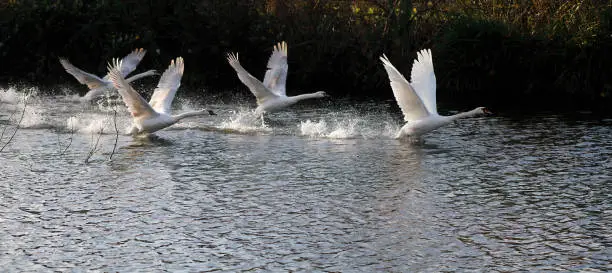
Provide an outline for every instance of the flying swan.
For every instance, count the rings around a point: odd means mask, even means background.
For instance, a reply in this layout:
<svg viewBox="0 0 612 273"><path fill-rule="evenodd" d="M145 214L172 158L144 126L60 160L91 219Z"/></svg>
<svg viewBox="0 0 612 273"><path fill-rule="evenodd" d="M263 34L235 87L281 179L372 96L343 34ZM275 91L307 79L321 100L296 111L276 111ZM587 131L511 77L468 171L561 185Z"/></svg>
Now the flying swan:
<svg viewBox="0 0 612 273"><path fill-rule="evenodd" d="M67 72L73 76L82 84L87 85L90 90L80 99L83 101L90 101L97 97L113 91L113 85L108 75L102 78L84 71L71 64L67 59L60 57L59 60L61 64ZM122 60L123 65L121 68L121 73L123 77L125 77L136 69L137 66L147 52L141 48L133 51L127 55ZM131 82L144 77L155 75L157 74L155 70L150 70L145 72L135 75L127 79L127 82Z"/></svg>
<svg viewBox="0 0 612 273"><path fill-rule="evenodd" d="M255 115L261 115L263 120L263 114L277 111L292 105L302 100L314 98L322 98L328 96L324 91L294 96L287 96L285 87L288 69L287 58L287 45L284 41L274 46L273 51L267 65L267 70L264 77L263 83L246 71L239 62L237 53L231 53L226 56L229 63L236 71L239 79L246 85L256 98L258 106L255 111Z"/></svg>
<svg viewBox="0 0 612 273"><path fill-rule="evenodd" d="M405 138L411 136L418 137L450 123L458 119L468 117L491 113L486 107L478 107L473 110L450 116L442 116L437 113L436 102L436 80L433 66L431 50L425 49L418 52L417 60L414 61L411 73L411 78L412 82L409 83L395 67L391 63L387 57L383 54L380 58L389 77L390 83L392 89L396 100L404 115L404 119L407 123L397 133L396 138Z"/></svg>
<svg viewBox="0 0 612 273"><path fill-rule="evenodd" d="M172 60L169 66L162 75L149 103L146 102L140 94L135 91L124 77L122 71L122 62L117 59L113 59L113 64L108 64L108 75L114 86L118 91L127 107L133 119L133 125L128 134L136 135L143 134L148 134L170 126L184 118L193 116L204 115L216 115L213 111L204 109L199 111L194 111L183 113L176 115L171 115L171 104L180 85L180 81L184 72L184 62L182 56L175 59L177 60Z"/></svg>

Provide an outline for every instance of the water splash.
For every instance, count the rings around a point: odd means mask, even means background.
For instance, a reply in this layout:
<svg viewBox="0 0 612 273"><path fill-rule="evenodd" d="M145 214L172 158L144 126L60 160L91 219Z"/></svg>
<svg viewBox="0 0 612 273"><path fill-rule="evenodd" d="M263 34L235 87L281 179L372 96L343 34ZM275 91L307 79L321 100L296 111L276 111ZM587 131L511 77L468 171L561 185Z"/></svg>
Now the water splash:
<svg viewBox="0 0 612 273"><path fill-rule="evenodd" d="M302 121L298 126L300 135L312 137L318 137L338 139L346 139L362 137L363 138L370 138L383 137L392 138L397 130L398 126L394 125L389 121L376 122L369 119L358 117L360 118L335 118L330 121L324 119L314 122L310 120Z"/></svg>
<svg viewBox="0 0 612 273"><path fill-rule="evenodd" d="M9 123L19 124L19 127L24 128L31 128L35 129L42 128L49 128L50 126L45 114L45 111L37 108L36 105L38 100L37 96L39 92L38 87L24 88L20 90L11 86L9 89L0 91L0 102L8 104L4 109L11 111L8 120Z"/></svg>
<svg viewBox="0 0 612 273"><path fill-rule="evenodd" d="M21 95L17 92L16 88L12 87L7 88L9 89L4 89L0 88L0 102L4 103L13 104L17 104L20 100Z"/></svg>
<svg viewBox="0 0 612 273"><path fill-rule="evenodd" d="M242 133L263 132L270 132L273 130L265 124L262 125L261 121L259 117L255 115L253 110L244 107L240 107L238 111L230 111L230 114L227 120L224 120L217 128L227 131L233 131Z"/></svg>
<svg viewBox="0 0 612 273"><path fill-rule="evenodd" d="M21 128L36 129L41 129L52 128L53 124L47 117L47 116L43 110L37 110L32 107L27 107L25 111L22 119L20 125Z"/></svg>
<svg viewBox="0 0 612 273"><path fill-rule="evenodd" d="M91 114L93 115L71 116L66 120L64 129L69 132L73 132L83 134L116 134L114 115L102 114ZM116 120L117 125L116 127L120 134L126 134L131 127L131 123L126 121L126 119L118 116Z"/></svg>
<svg viewBox="0 0 612 273"><path fill-rule="evenodd" d="M302 121L298 127L302 135L313 137L324 137L327 135L328 127L327 123L325 120L321 120L318 122L313 122L310 120L303 122Z"/></svg>

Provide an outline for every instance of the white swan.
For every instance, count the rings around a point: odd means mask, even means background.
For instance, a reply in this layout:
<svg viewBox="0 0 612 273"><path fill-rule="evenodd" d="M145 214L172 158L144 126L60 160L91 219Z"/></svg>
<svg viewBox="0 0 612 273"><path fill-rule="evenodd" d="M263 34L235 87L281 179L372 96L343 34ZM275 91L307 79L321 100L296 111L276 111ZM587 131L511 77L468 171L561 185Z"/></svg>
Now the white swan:
<svg viewBox="0 0 612 273"><path fill-rule="evenodd" d="M171 104L180 85L180 81L184 72L184 62L182 56L175 59L177 60L172 60L169 66L162 75L149 103L146 102L140 94L136 92L124 78L122 71L122 62L117 59L113 59L113 64L108 64L108 75L114 86L117 89L133 118L133 125L127 134L148 134L170 126L184 118L199 115L216 115L213 111L204 109L199 111L193 111L184 113L177 115L171 115Z"/></svg>
<svg viewBox="0 0 612 273"><path fill-rule="evenodd" d="M89 101L97 97L113 91L113 85L107 74L104 78L102 78L84 71L71 64L67 59L60 57L59 60L61 64L67 72L73 76L82 84L87 85L90 90L80 99L84 101ZM133 72L146 53L146 50L141 48L133 51L124 57L122 60L121 74L124 77ZM150 70L145 72L137 74L127 79L127 82L131 82L144 77L155 75L157 74L155 70Z"/></svg>
<svg viewBox="0 0 612 273"><path fill-rule="evenodd" d="M237 53L227 55L227 59L229 63L235 70L239 78L249 89L256 97L258 106L255 111L256 114L262 116L263 123L263 114L277 111L292 105L302 100L314 98L322 98L328 96L324 91L294 96L287 96L285 86L288 68L287 59L287 45L284 41L275 45L271 56L269 59L267 66L268 69L265 74L263 83L246 71L239 62Z"/></svg>
<svg viewBox="0 0 612 273"><path fill-rule="evenodd" d="M397 134L395 138L402 138L410 136L418 137L461 118L470 117L482 114L488 114L492 113L486 107L478 107L473 110L450 116L441 116L437 113L436 104L436 80L433 65L431 52L428 48L418 52L418 58L414 61L411 73L411 84L406 80L399 71L395 68L384 54L380 58L389 76L390 84L397 102L404 115L404 119L407 123L403 126Z"/></svg>

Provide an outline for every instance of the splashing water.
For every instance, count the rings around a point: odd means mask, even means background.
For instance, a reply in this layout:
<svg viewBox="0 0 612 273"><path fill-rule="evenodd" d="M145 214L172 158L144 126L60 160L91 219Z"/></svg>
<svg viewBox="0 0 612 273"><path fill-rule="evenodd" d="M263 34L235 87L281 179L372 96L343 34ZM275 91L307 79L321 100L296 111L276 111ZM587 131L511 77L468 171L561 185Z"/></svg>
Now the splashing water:
<svg viewBox="0 0 612 273"><path fill-rule="evenodd" d="M310 120L303 121L298 126L301 135L312 137L320 137L338 139L345 139L361 137L364 138L373 138L381 136L392 138L398 127L387 121L381 122L384 126L380 128L376 126L372 126L372 122L364 118L341 118L339 119L333 119L331 124L325 120L319 120L317 123Z"/></svg>
<svg viewBox="0 0 612 273"><path fill-rule="evenodd" d="M69 132L76 132L82 134L116 134L115 128L114 119L113 115L101 114L94 114L92 115L84 116L82 117L72 116L67 119L65 125L65 129ZM131 123L127 123L125 119L117 117L117 127L120 134L124 134L130 128ZM123 131L119 128L125 128Z"/></svg>
<svg viewBox="0 0 612 273"><path fill-rule="evenodd" d="M212 105L187 98L182 98L175 103L174 112L178 113L212 107L218 116L185 119L163 131L194 129L227 133L262 135L298 135L313 138L342 139L363 138L367 139L378 138L392 138L402 125L380 105L372 107L368 105L357 106L344 104L320 106L298 106L282 112L265 115L265 124L262 124L260 117L255 115L252 106L241 101L234 103L217 102ZM69 91L64 90L65 95L51 96L35 96L38 92L37 88L10 88L1 91L3 123L17 124L22 108L19 103L27 98L27 108L20 126L31 129L55 129L59 132L81 134L115 134L114 116L116 111L117 127L121 135L127 134L132 124L132 119L120 97L105 97L92 102L76 102L68 95ZM15 113L13 118L9 119L10 113Z"/></svg>
<svg viewBox="0 0 612 273"><path fill-rule="evenodd" d="M273 130L271 128L265 125L262 126L260 119L256 116L252 110L242 107L240 107L238 111L230 111L230 115L227 120L223 121L218 128L227 131L233 131L242 133L263 132L270 132Z"/></svg>
<svg viewBox="0 0 612 273"><path fill-rule="evenodd" d="M306 120L308 121L303 122L298 126L300 131L302 135L313 137L322 137L326 136L328 129L327 123L326 123L324 119L318 122L313 122L310 120Z"/></svg>
<svg viewBox="0 0 612 273"><path fill-rule="evenodd" d="M10 87L7 89L0 89L0 102L4 103L13 104L17 104L20 100L21 96L14 87Z"/></svg>
<svg viewBox="0 0 612 273"><path fill-rule="evenodd" d="M321 120L317 122L313 122L310 120L303 122L298 126L302 135L313 137L323 137L328 138L341 139L354 138L360 135L359 129L367 129L365 128L358 128L357 124L363 121L356 119L344 119L342 120L334 120L333 126L329 126L325 120Z"/></svg>
<svg viewBox="0 0 612 273"><path fill-rule="evenodd" d="M23 118L20 123L20 127L24 128L33 129L40 129L51 128L54 126L45 115L44 111L37 110L32 108L33 107L28 107L24 113Z"/></svg>

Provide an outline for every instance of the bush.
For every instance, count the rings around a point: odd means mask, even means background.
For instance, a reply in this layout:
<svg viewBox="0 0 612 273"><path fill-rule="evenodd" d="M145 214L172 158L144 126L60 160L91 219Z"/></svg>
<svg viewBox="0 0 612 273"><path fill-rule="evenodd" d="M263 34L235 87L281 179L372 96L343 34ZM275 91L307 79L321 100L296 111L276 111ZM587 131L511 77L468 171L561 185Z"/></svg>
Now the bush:
<svg viewBox="0 0 612 273"><path fill-rule="evenodd" d="M79 0L12 0L0 5L0 82L25 81L40 85L77 84L59 65L57 58L64 55L78 67L99 75L105 73L107 61L114 57L120 57L138 47L144 47L148 53L139 68L164 70L172 58L183 56L186 61L186 72L183 80L184 92L200 92L202 86L219 91L239 89L247 92L225 60L225 53L239 51L243 65L257 77L263 77L266 62L274 43L284 40L289 44L289 58L288 93L316 90L326 90L334 96L392 98L387 76L378 59L385 52L402 73L408 76L417 50L432 46L438 82L438 96L441 101L510 107L532 101L538 106L610 107L612 90L610 56L612 41L610 37L612 6L595 1L521 1L509 4L502 1L422 1L366 0L347 1L273 0L203 0L199 1L167 0L138 1L134 0L83 1Z"/></svg>

